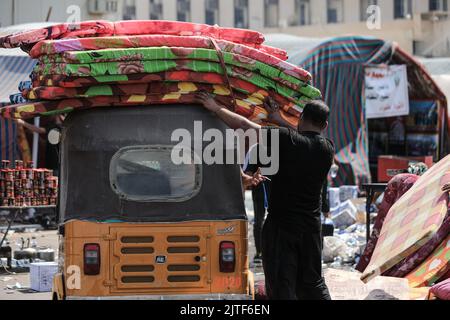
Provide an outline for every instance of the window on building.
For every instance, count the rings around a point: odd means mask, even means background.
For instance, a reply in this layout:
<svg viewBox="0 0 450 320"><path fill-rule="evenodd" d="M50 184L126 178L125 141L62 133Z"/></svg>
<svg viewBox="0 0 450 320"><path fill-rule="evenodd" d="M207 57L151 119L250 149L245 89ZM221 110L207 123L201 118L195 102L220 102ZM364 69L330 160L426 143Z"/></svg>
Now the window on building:
<svg viewBox="0 0 450 320"><path fill-rule="evenodd" d="M310 4L310 0L296 0L295 3L295 17L293 21L292 20L292 25L301 26L305 25L309 25L311 23Z"/></svg>
<svg viewBox="0 0 450 320"><path fill-rule="evenodd" d="M106 4L106 10L107 12L111 12L114 13L118 11L117 9L118 9L117 5L118 5L117 1L107 1Z"/></svg>
<svg viewBox="0 0 450 320"><path fill-rule="evenodd" d="M205 0L205 20L206 24L212 25L219 24L219 0Z"/></svg>
<svg viewBox="0 0 450 320"><path fill-rule="evenodd" d="M162 20L163 18L163 0L149 0L150 2L150 19L153 20Z"/></svg>
<svg viewBox="0 0 450 320"><path fill-rule="evenodd" d="M123 6L123 19L126 20L135 20L136 18L136 0L125 0Z"/></svg>
<svg viewBox="0 0 450 320"><path fill-rule="evenodd" d="M378 5L378 0L360 0L360 20L362 21L366 21L369 16L369 15L367 12L368 8L373 5Z"/></svg>
<svg viewBox="0 0 450 320"><path fill-rule="evenodd" d="M248 0L234 0L234 16L235 22L234 24L236 28L249 28L249 5Z"/></svg>
<svg viewBox="0 0 450 320"><path fill-rule="evenodd" d="M448 0L429 0L429 11L448 11Z"/></svg>
<svg viewBox="0 0 450 320"><path fill-rule="evenodd" d="M412 0L394 0L394 18L397 19L401 19L410 18L412 15Z"/></svg>
<svg viewBox="0 0 450 320"><path fill-rule="evenodd" d="M191 4L190 0L177 0L177 20L180 21L188 22L191 21Z"/></svg>
<svg viewBox="0 0 450 320"><path fill-rule="evenodd" d="M264 24L266 28L274 28L279 26L279 0L265 0L264 5L265 3L264 11L265 9L265 17Z"/></svg>
<svg viewBox="0 0 450 320"><path fill-rule="evenodd" d="M327 19L328 23L342 23L343 21L343 15L344 9L343 4L343 0L328 0L327 3Z"/></svg>

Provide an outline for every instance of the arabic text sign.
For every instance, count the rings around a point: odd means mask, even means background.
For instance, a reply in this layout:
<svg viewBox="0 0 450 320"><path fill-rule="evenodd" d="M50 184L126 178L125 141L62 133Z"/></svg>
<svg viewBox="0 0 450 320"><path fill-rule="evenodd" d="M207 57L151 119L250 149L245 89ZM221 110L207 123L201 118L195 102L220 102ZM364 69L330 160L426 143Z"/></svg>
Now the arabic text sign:
<svg viewBox="0 0 450 320"><path fill-rule="evenodd" d="M409 106L408 85L406 67L405 65L391 65L393 66L379 67L369 67L365 69L365 95L366 117L368 119L389 117L398 116L404 116L409 114Z"/></svg>

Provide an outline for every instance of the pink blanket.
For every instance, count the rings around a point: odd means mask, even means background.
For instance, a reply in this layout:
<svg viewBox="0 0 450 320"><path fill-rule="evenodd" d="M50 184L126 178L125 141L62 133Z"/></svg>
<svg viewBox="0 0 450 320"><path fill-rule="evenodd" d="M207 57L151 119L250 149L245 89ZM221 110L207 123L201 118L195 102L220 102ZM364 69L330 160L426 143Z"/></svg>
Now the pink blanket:
<svg viewBox="0 0 450 320"><path fill-rule="evenodd" d="M94 37L134 35L149 35L153 34L183 36L204 36L231 41L232 42L242 44L261 49L284 60L288 59L285 51L271 47L263 46L264 36L259 32L248 30L232 28L222 28L218 26L212 26L204 24L198 24L186 22L147 20L140 21L138 20L113 22L98 20L100 21L88 21L72 24L67 23L55 25L44 28L22 32L0 37L0 47L6 48L21 47L28 48L40 41L56 39Z"/></svg>

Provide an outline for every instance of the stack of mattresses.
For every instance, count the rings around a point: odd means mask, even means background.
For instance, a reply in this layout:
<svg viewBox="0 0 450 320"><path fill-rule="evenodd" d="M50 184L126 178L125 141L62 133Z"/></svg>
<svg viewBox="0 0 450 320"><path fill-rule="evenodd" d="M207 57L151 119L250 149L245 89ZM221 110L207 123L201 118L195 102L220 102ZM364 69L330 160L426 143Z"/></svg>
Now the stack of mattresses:
<svg viewBox="0 0 450 320"><path fill-rule="evenodd" d="M448 235L426 260L418 264L413 271L409 273L406 277L412 287L429 287L443 280L450 278L450 235Z"/></svg>
<svg viewBox="0 0 450 320"><path fill-rule="evenodd" d="M207 91L214 95L216 100L255 122L266 123L268 114L264 103L269 95L278 104L281 117L295 127L303 107L307 101L321 97L320 91L310 85L311 77L307 71L286 62L287 56L285 51L264 45L264 35L254 31L180 22L156 21L132 21L114 22L95 21L72 25L64 24L7 36L0 39L0 47L21 47L38 61L31 76L33 87L22 91L23 96L30 101L1 109L4 117L24 118L94 107L186 103L194 103L197 91Z"/></svg>
<svg viewBox="0 0 450 320"><path fill-rule="evenodd" d="M385 219L375 248L370 261L362 276L362 281L368 281L378 275L397 277L405 277L409 280L412 287L430 286L434 283L438 282L449 276L450 266L450 215L449 192L444 186L450 184L450 156L447 156L428 170L390 209Z"/></svg>

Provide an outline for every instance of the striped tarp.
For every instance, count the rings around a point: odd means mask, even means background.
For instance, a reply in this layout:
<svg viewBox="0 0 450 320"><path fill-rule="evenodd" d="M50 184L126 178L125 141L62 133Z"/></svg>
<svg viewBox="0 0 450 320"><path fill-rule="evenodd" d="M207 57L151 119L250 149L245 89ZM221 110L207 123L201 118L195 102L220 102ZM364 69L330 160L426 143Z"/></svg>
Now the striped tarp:
<svg viewBox="0 0 450 320"><path fill-rule="evenodd" d="M10 95L19 92L18 87L20 81L29 80L29 76L35 64L34 60L30 59L27 55L19 50L10 50L2 49L0 52L0 105L10 103ZM17 141L17 127L15 123L9 119L0 118L0 138L1 160L8 160L13 161L20 158Z"/></svg>
<svg viewBox="0 0 450 320"><path fill-rule="evenodd" d="M0 103L6 103L10 101L9 97L11 94L19 92L18 87L20 81L29 80L29 76L35 64L35 60L31 59L27 54L14 50L0 49Z"/></svg>
<svg viewBox="0 0 450 320"><path fill-rule="evenodd" d="M310 52L300 65L312 73L314 85L321 90L324 99L331 108L330 123L327 134L335 143L337 155L336 159L339 163L340 169L336 181L337 185L350 184L360 184L370 181L370 172L368 152L368 134L364 111L363 87L365 77L363 68L367 65L385 63L392 56L392 44L378 39L363 37L340 37L322 43Z"/></svg>
<svg viewBox="0 0 450 320"><path fill-rule="evenodd" d="M15 123L9 119L5 119L0 116L0 138L1 160L8 160L13 161L20 158L18 150L17 139L17 127Z"/></svg>

